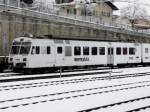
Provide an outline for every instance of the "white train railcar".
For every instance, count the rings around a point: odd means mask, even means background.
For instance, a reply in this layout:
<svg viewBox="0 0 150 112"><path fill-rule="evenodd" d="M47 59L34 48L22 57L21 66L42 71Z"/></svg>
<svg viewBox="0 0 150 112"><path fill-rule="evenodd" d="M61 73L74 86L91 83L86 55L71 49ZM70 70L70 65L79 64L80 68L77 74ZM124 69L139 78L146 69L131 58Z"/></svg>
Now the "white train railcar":
<svg viewBox="0 0 150 112"><path fill-rule="evenodd" d="M56 69L61 67L65 68L83 66L106 66L111 65L116 66L128 64L138 64L142 62L150 62L150 59L149 54L145 53L148 46L150 48L149 44L130 43L110 42L93 41L77 40L72 40L50 39L40 39L34 38L20 37L15 39L14 39L11 51L9 57L9 63L11 63L12 64L14 69L19 69L19 70L23 69L25 71L36 69Z"/></svg>

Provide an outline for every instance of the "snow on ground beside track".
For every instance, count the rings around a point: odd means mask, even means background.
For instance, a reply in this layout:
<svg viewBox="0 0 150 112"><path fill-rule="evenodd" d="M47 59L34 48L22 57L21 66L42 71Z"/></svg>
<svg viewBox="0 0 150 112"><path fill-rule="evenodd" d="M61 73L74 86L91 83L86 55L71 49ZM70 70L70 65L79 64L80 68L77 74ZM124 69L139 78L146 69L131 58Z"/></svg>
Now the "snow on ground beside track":
<svg viewBox="0 0 150 112"><path fill-rule="evenodd" d="M150 93L149 88L150 90L150 87L146 87L144 88L140 88L132 89L127 91L125 90L117 92L108 93L92 95L82 97L66 99L52 102L48 101L44 103L40 103L40 101L36 104L31 104L24 106L21 105L17 107L11 107L7 109L3 110L0 110L0 112L75 112L77 111L86 109L110 104L122 101L133 99L145 96L148 96ZM114 112L124 112L119 109ZM126 110L133 108L129 106Z"/></svg>
<svg viewBox="0 0 150 112"><path fill-rule="evenodd" d="M109 104L121 101L150 95L150 87L143 87L145 88L140 88L132 89L128 91L125 90L117 92L108 93L92 95L81 97L67 99L58 101L50 102L48 101L44 103L30 104L26 106L21 106L13 108L11 107L7 109L1 110L0 111L1 112L52 112L71 112L78 111L84 109L95 107L107 104ZM126 78L122 79L104 80L91 81L75 83L65 84L54 85L42 86L35 86L28 88L4 90L2 86L17 85L35 83L44 82L57 81L75 79L85 78L89 78L94 76L96 77L100 75L90 75L88 76L83 76L67 77L63 78L45 79L37 80L23 81L15 82L1 83L0 86L1 91L0 92L0 101L18 98L28 97L32 96L48 94L61 92L86 89L90 88L103 87L107 87L105 86L124 84L134 82L150 81L150 76ZM136 73L150 72L150 67L139 67L137 68L113 69L112 72L114 72L110 75ZM40 100L49 100L47 99L41 98ZM32 103L32 100L28 101ZM118 110L118 112L122 112L120 111ZM104 74L99 74L102 75ZM106 90L108 89L103 89Z"/></svg>

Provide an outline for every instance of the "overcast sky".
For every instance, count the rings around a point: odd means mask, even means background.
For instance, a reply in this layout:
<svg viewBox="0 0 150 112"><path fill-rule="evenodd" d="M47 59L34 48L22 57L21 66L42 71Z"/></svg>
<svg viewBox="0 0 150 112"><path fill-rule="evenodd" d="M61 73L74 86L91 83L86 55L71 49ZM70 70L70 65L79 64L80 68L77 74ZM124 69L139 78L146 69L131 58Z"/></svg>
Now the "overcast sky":
<svg viewBox="0 0 150 112"><path fill-rule="evenodd" d="M150 16L150 0L135 0L138 1L141 4L141 7L144 7L147 11ZM115 4L119 9L124 7L130 4L126 2L115 2ZM129 0L129 1L134 1L134 0ZM128 0L125 1L128 1ZM119 1L119 0L118 0ZM121 1L121 0L120 1ZM123 0L122 0L123 1Z"/></svg>

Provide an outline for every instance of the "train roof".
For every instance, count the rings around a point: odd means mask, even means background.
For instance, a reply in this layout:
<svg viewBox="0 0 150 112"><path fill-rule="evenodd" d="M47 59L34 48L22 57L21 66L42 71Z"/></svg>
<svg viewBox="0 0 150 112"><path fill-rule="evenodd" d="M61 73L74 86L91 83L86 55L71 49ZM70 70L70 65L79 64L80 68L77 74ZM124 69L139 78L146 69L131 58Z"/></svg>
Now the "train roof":
<svg viewBox="0 0 150 112"><path fill-rule="evenodd" d="M127 42L114 40L101 40L95 39L89 38L91 37L84 39L85 38L75 37L69 38L71 37L57 36L47 35L43 35L41 36L28 37L24 36L20 37L14 39L14 41L30 41L34 39L48 39L63 40L69 40L84 41L94 41L109 42L114 42L129 43L136 43L138 42L131 41Z"/></svg>

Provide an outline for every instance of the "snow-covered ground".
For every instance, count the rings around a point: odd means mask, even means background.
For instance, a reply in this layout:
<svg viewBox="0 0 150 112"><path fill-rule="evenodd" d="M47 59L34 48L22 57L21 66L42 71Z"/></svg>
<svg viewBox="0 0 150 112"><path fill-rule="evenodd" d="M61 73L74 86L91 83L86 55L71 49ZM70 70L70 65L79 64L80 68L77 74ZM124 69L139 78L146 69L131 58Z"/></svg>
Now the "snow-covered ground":
<svg viewBox="0 0 150 112"><path fill-rule="evenodd" d="M87 81L79 82L75 83L63 83L64 80L78 79L83 78L89 78L94 76L89 76L81 76L61 78L35 80L15 82L1 83L0 84L0 112L74 112L95 107L97 107L110 104L128 100L139 98L147 96L150 96L150 76L135 77L122 79L103 80ZM97 110L98 112L102 111L103 112L122 112L127 110L131 110L135 108L137 108L141 106L146 106L150 104L150 99L147 100L143 102L145 103L140 102L132 103L131 105L127 104L120 106L116 107L112 107L109 111L105 109ZM134 68L116 69L112 70L111 76L112 75L120 74L139 73L150 72L150 67L137 67L139 68ZM62 83L58 84L52 84L49 82L53 82L56 81L62 81ZM96 77L100 75L94 75Z"/></svg>

